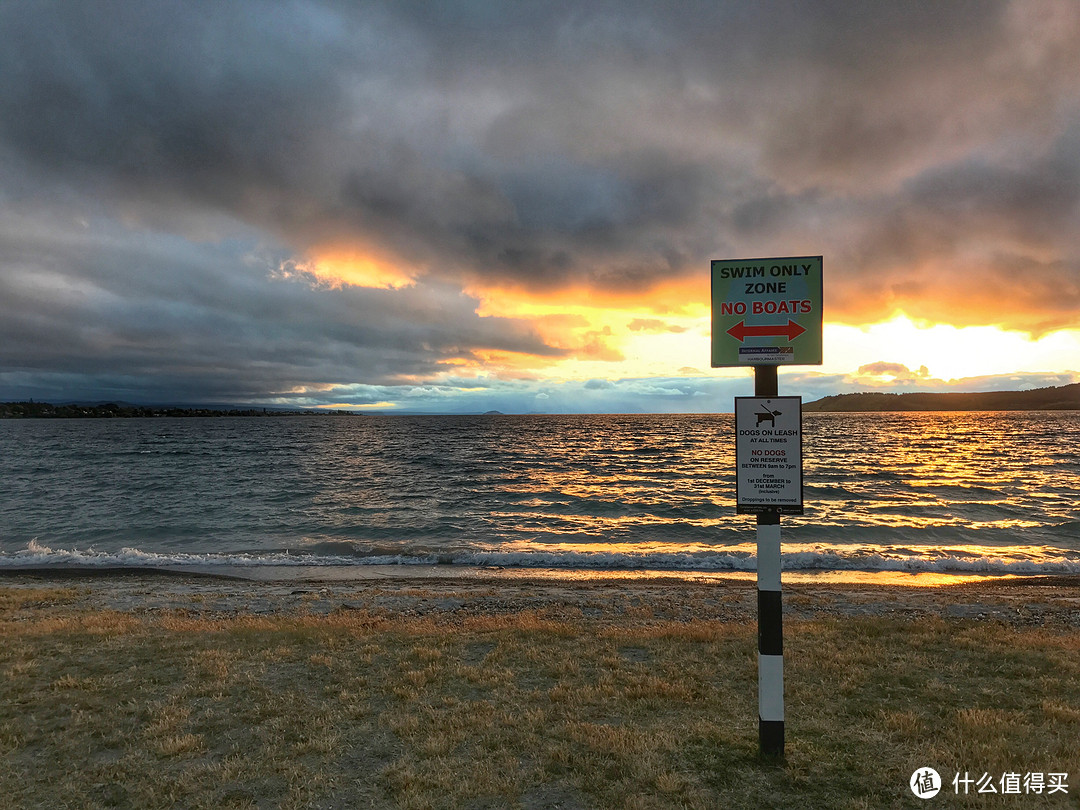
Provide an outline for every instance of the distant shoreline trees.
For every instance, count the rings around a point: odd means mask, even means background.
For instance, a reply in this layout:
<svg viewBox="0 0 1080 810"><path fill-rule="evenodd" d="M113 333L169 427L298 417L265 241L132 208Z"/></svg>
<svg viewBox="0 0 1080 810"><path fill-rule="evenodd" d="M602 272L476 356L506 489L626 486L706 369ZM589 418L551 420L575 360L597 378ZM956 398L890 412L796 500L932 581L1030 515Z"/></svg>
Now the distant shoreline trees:
<svg viewBox="0 0 1080 810"><path fill-rule="evenodd" d="M25 402L12 402L0 403L0 418L149 418L172 417L262 417L336 415L357 415L353 412L337 410L278 410L263 408L223 409L172 407L155 407L110 403L81 404L75 403L57 405L30 400Z"/></svg>

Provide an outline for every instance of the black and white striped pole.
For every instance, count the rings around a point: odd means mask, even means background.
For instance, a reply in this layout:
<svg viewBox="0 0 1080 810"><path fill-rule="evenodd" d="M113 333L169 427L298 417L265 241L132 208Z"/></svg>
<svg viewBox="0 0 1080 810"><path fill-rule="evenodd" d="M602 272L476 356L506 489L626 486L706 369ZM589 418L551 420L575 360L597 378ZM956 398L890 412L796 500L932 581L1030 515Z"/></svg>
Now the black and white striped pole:
<svg viewBox="0 0 1080 810"><path fill-rule="evenodd" d="M757 539L758 667L759 743L760 754L767 758L784 758L783 645L780 546L780 514L771 510L757 515Z"/></svg>
<svg viewBox="0 0 1080 810"><path fill-rule="evenodd" d="M784 757L783 645L780 536L780 512L776 508L757 513L757 548L758 662L759 749L761 757L776 759ZM755 397L776 397L778 393L777 366L755 366Z"/></svg>

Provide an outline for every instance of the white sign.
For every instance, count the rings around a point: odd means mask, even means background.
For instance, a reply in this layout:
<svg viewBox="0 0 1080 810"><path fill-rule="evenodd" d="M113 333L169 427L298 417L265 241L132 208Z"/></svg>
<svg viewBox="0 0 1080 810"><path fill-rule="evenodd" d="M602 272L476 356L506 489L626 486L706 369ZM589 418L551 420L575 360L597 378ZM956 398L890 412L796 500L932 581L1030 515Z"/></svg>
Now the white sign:
<svg viewBox="0 0 1080 810"><path fill-rule="evenodd" d="M801 397L735 397L737 491L737 513L754 514L774 510L782 514L803 514L803 498Z"/></svg>

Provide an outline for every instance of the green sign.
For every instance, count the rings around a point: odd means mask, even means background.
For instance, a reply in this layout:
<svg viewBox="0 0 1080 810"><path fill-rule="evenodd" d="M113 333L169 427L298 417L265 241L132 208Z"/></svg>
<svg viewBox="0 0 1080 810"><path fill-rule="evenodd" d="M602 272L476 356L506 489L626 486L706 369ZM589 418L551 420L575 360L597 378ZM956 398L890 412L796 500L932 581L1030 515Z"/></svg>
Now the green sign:
<svg viewBox="0 0 1080 810"><path fill-rule="evenodd" d="M711 367L770 365L822 365L822 325L823 319L822 256L799 257L731 260L712 260L711 265L712 344Z"/></svg>

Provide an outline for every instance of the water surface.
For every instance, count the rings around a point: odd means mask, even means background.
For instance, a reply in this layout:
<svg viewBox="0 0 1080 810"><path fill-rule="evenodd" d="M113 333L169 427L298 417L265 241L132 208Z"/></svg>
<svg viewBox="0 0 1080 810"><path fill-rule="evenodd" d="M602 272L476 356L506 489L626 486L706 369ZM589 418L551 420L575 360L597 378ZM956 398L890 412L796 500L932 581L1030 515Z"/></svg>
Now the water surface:
<svg viewBox="0 0 1080 810"><path fill-rule="evenodd" d="M753 517L735 515L733 416L632 415L628 416L359 416L32 420L0 420L0 567L35 565L279 566L488 565L574 570L749 571L755 569ZM805 515L783 519L784 567L790 571L915 571L1002 573L1080 573L1080 412L813 414L804 416Z"/></svg>

